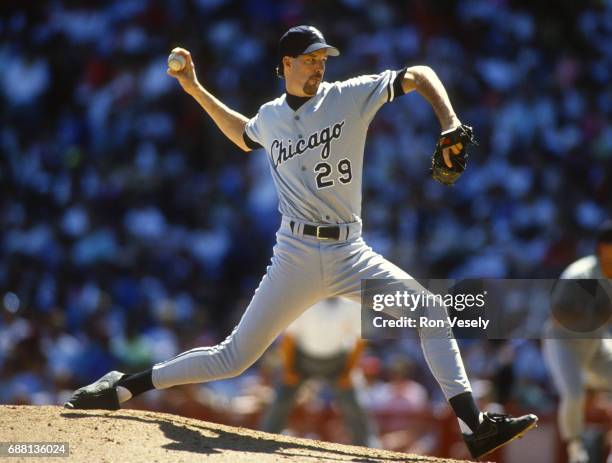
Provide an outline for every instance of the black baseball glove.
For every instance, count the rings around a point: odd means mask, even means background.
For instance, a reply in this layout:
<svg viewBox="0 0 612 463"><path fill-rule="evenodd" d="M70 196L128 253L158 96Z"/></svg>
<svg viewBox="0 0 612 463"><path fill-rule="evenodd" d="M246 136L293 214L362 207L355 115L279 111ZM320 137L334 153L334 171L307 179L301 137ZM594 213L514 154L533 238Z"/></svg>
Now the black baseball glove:
<svg viewBox="0 0 612 463"><path fill-rule="evenodd" d="M478 145L472 131L472 127L466 125L462 125L454 129L441 134L432 157L432 167L430 172L433 179L445 185L450 186L454 184L466 168L468 155L467 150L470 145Z"/></svg>

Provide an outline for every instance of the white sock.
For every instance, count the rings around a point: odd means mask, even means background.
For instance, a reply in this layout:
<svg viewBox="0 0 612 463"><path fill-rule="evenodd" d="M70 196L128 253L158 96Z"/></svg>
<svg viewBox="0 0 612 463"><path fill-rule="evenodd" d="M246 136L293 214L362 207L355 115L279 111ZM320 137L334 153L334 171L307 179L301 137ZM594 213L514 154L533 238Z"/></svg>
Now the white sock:
<svg viewBox="0 0 612 463"><path fill-rule="evenodd" d="M122 403L128 401L131 397L132 399L132 393L126 388L122 386L117 386L116 389L119 403Z"/></svg>
<svg viewBox="0 0 612 463"><path fill-rule="evenodd" d="M464 421L459 418L457 418L458 420L460 429L462 433L466 435L470 435L474 433L473 432L470 428ZM482 423L483 419L483 414L484 413L480 412L479 417L479 424Z"/></svg>
<svg viewBox="0 0 612 463"><path fill-rule="evenodd" d="M457 418L461 432L466 435L470 435L474 433L473 432L470 428L464 421L459 418Z"/></svg>

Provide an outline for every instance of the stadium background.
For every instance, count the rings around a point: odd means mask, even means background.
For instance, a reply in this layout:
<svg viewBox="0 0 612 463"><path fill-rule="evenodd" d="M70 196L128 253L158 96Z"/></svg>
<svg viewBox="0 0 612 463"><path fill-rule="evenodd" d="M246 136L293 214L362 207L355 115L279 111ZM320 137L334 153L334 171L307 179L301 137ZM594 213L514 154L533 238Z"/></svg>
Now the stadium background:
<svg viewBox="0 0 612 463"><path fill-rule="evenodd" d="M251 117L261 104L284 90L274 73L277 39L289 26L304 23L316 24L343 53L328 62L327 81L414 64L428 64L439 74L462 121L473 125L481 144L470 159L468 170L455 189L447 189L428 179L427 171L439 126L430 108L415 92L383 107L372 123L365 155L364 208L365 237L372 247L416 277L554 278L575 258L593 252L593 230L612 211L612 3L608 1L573 2L472 1L406 2L351 0L319 1L212 0L184 1L125 0L105 2L60 0L49 2L2 2L0 9L0 193L0 403L60 404L69 392L114 368L134 372L189 348L221 342L239 318L267 266L279 220L274 189L263 152L242 153L220 134L212 122L165 72L167 52L179 44L192 52L201 83L231 107ZM394 342L371 344L362 362L365 404L378 422L385 447L460 457L455 425L415 343ZM481 402L542 414L544 430L536 444L559 462L554 420L556 398L536 341L516 339L503 342L462 342L464 359ZM238 379L149 393L129 406L167 411L253 427L262 408L269 402L276 358L272 353ZM304 435L342 441L346 439L325 389L313 386L302 397L294 429ZM610 429L612 410L609 398L593 395L589 413L592 429Z"/></svg>

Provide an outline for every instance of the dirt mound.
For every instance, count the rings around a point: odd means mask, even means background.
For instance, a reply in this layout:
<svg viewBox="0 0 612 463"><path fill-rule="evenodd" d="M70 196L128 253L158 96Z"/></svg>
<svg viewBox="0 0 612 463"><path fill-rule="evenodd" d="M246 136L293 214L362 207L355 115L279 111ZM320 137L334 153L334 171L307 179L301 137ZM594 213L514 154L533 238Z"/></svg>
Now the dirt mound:
<svg viewBox="0 0 612 463"><path fill-rule="evenodd" d="M390 462L457 462L457 460L431 458L352 446L333 444L311 440L293 438L185 418L170 414L130 410L122 410L114 412L98 411L71 411L55 406L0 406L0 442L68 442L70 451L69 458L37 458L35 461L74 462L202 462L205 458L207 463L226 462L234 463L251 462L261 463L278 462L352 462L367 463ZM27 461L31 462L33 458L11 458L10 462Z"/></svg>

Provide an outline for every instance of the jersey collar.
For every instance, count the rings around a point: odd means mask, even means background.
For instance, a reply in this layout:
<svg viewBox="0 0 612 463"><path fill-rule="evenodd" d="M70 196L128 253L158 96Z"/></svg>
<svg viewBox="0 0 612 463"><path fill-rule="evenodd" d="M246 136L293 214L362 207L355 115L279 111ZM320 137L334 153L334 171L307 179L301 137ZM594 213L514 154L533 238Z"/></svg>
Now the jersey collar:
<svg viewBox="0 0 612 463"><path fill-rule="evenodd" d="M314 97L314 96L301 97L286 93L286 101L289 107L295 111L296 111L304 104Z"/></svg>
<svg viewBox="0 0 612 463"><path fill-rule="evenodd" d="M319 86L315 95L311 97L298 97L294 95L289 94L285 92L284 97L284 102L288 108L295 112L299 111L304 107L309 104L313 101L318 100L325 90L326 82L322 81Z"/></svg>

